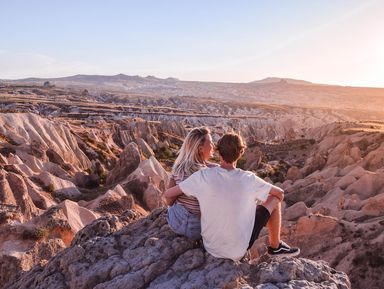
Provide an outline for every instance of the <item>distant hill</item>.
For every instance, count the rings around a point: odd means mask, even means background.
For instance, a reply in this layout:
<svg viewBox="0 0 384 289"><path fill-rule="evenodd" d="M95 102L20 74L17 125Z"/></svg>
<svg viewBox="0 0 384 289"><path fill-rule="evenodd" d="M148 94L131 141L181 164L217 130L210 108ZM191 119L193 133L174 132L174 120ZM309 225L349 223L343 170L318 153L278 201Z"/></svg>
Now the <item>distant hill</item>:
<svg viewBox="0 0 384 289"><path fill-rule="evenodd" d="M269 104L278 104L311 107L325 107L335 109L355 109L373 111L381 111L384 104L384 88L370 88L320 84L312 83L308 81L287 78L269 77L264 79L246 83L213 82L193 81L184 81L169 77L164 79L153 76L131 76L123 74L111 75L79 75L57 78L30 78L6 81L10 83L20 83L24 85L42 85L47 81L57 87L80 89L87 89L92 95L101 95L107 92L123 98L138 96L142 98L163 97L185 97L208 98L233 101L255 102Z"/></svg>
<svg viewBox="0 0 384 289"><path fill-rule="evenodd" d="M38 82L47 81L70 82L85 82L89 83L94 82L100 83L101 82L117 82L132 81L136 82L159 81L178 81L178 79L169 77L170 78L163 79L152 76L143 77L136 75L132 76L124 74L110 75L87 75L79 74L77 75L64 77L52 78L27 78L15 80L12 80L12 82Z"/></svg>
<svg viewBox="0 0 384 289"><path fill-rule="evenodd" d="M294 79L288 78L270 77L268 77L261 80L258 80L250 82L248 83L255 84L260 84L279 83L284 83L302 85L311 85L314 83L307 81Z"/></svg>

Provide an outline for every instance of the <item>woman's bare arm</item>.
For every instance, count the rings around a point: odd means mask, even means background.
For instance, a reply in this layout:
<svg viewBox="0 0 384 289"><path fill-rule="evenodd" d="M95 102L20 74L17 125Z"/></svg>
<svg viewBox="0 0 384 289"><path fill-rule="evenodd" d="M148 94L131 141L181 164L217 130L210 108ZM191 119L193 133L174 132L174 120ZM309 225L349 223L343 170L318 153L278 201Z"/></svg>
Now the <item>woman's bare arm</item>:
<svg viewBox="0 0 384 289"><path fill-rule="evenodd" d="M170 206L174 203L177 198L177 196L175 197L167 197L166 193L165 195L164 193L165 197L166 203L169 207ZM169 189L176 186L176 183L173 177L171 177L171 178L168 185L168 189Z"/></svg>

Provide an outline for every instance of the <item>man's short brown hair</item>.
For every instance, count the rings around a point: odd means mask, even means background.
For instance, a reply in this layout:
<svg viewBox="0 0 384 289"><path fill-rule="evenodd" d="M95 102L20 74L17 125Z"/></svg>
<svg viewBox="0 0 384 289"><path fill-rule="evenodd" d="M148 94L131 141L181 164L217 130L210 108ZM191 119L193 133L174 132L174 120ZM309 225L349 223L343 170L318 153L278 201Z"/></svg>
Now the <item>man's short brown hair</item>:
<svg viewBox="0 0 384 289"><path fill-rule="evenodd" d="M227 133L220 138L217 144L217 149L220 155L223 159L224 161L228 163L232 163L238 160L242 155L246 146L241 136L237 134L233 133Z"/></svg>

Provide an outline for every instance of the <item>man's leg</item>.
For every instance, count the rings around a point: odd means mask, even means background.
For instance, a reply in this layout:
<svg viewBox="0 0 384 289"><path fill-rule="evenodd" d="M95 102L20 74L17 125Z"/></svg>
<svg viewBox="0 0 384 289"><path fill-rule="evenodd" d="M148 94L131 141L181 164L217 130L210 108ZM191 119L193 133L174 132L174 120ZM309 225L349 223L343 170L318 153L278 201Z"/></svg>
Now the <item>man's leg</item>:
<svg viewBox="0 0 384 289"><path fill-rule="evenodd" d="M274 248L278 247L280 243L281 223L281 203L276 197L270 196L269 196L267 200L262 204L270 213L271 214L267 224L268 229L270 246Z"/></svg>
<svg viewBox="0 0 384 289"><path fill-rule="evenodd" d="M259 233L264 226L267 225L268 229L270 246L276 248L279 246L280 240L281 213L281 207L280 202L276 197L269 196L267 200L262 204L257 207L256 214L255 227L252 233L252 237L250 242L256 241ZM256 259L260 256L254 242L254 244L250 248L251 259Z"/></svg>
<svg viewBox="0 0 384 289"><path fill-rule="evenodd" d="M284 242L280 240L281 224L281 202L277 198L270 196L265 203L262 204L271 214L267 224L269 235L270 246L268 248L268 255L273 257L286 256L292 256L290 257L296 256L300 254L300 249L296 247L291 247Z"/></svg>

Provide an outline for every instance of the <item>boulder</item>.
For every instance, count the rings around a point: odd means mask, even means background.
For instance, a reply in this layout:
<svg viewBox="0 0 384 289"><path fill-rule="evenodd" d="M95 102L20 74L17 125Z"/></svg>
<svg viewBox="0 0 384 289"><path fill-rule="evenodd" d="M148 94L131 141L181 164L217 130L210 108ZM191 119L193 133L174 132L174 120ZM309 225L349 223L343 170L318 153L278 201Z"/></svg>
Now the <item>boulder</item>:
<svg viewBox="0 0 384 289"><path fill-rule="evenodd" d="M89 202L81 201L80 200L79 205L85 207L90 210L100 213L122 214L123 212L127 210L136 208L133 196L125 192L121 185L117 185L116 187L111 190L109 190L104 194Z"/></svg>
<svg viewBox="0 0 384 289"><path fill-rule="evenodd" d="M77 188L74 183L70 182L70 181L59 178L47 172L42 172L36 177L40 180L41 180L45 187L47 191L51 193L56 197L60 199L72 198L76 198L80 196L82 194L81 193Z"/></svg>
<svg viewBox="0 0 384 289"><path fill-rule="evenodd" d="M299 202L285 209L283 214L283 218L286 220L294 220L298 218L307 214L308 209L304 202Z"/></svg>
<svg viewBox="0 0 384 289"><path fill-rule="evenodd" d="M19 208L23 216L22 223L41 213L40 209L37 208L33 202L32 198L30 197L26 183L23 177L14 173L8 173L6 176L9 186L12 192L13 197L16 203L15 205Z"/></svg>
<svg viewBox="0 0 384 289"><path fill-rule="evenodd" d="M350 185L356 181L356 178L352 175L345 175L338 180L335 185L336 186L344 190L345 189Z"/></svg>
<svg viewBox="0 0 384 289"><path fill-rule="evenodd" d="M377 217L379 216L383 216L384 214L384 193L382 193L380 194L375 196L368 199L364 206L362 207L362 211L365 215Z"/></svg>
<svg viewBox="0 0 384 289"><path fill-rule="evenodd" d="M136 143L131 142L131 143L127 145L121 154L119 159L117 163L113 169L109 172L106 181L107 185L115 184L122 180L126 178L139 166L141 158L140 152Z"/></svg>
<svg viewBox="0 0 384 289"><path fill-rule="evenodd" d="M363 200L371 197L381 192L384 192L384 174L382 173L376 173L368 172L365 174L359 179L355 182L348 186L346 190L345 191L346 193L352 195L352 194L356 194Z"/></svg>
<svg viewBox="0 0 384 289"><path fill-rule="evenodd" d="M100 184L100 178L98 174L87 174L83 172L78 172L75 174L74 181L76 185L76 186L84 188L95 188L99 186Z"/></svg>
<svg viewBox="0 0 384 289"><path fill-rule="evenodd" d="M384 141L380 146L380 147L373 151L369 152L367 156L365 156L362 162L362 166L366 169L372 171L376 171L376 170L384 167Z"/></svg>
<svg viewBox="0 0 384 289"><path fill-rule="evenodd" d="M300 235L310 235L331 233L338 227L339 223L337 219L329 216L325 216L317 214L314 215L304 216L298 220L296 229L295 234Z"/></svg>
<svg viewBox="0 0 384 289"><path fill-rule="evenodd" d="M345 170L346 171L342 170L341 175L347 175L352 176L358 179L359 178L360 178L365 174L368 172L363 168L361 166L357 165L357 166L346 167Z"/></svg>
<svg viewBox="0 0 384 289"><path fill-rule="evenodd" d="M63 166L65 165L65 161L64 160L56 151L51 148L49 148L46 152L47 157L48 157L50 162L54 163L62 167Z"/></svg>
<svg viewBox="0 0 384 289"><path fill-rule="evenodd" d="M63 211L63 212L67 219L70 227L76 233L88 224L97 219L99 216L95 213L91 211L86 208L80 206L75 202L68 200L66 200L59 204L60 209L61 207Z"/></svg>
<svg viewBox="0 0 384 289"><path fill-rule="evenodd" d="M144 191L143 196L143 201L147 208L151 211L157 208L164 206L165 204L164 200L162 196L162 192L156 187L151 183L149 183L147 189Z"/></svg>
<svg viewBox="0 0 384 289"><path fill-rule="evenodd" d="M303 175L298 167L294 166L293 166L288 169L286 177L288 180L292 180L294 182L299 179L302 179L303 177Z"/></svg>
<svg viewBox="0 0 384 289"><path fill-rule="evenodd" d="M136 142L141 152L144 156L146 158L148 158L155 155L152 149L142 138L138 138L137 140L136 138Z"/></svg>
<svg viewBox="0 0 384 289"><path fill-rule="evenodd" d="M157 207L166 205L162 195L169 180L168 174L161 165L156 159L155 157L151 157L147 160L144 160L140 163L139 167L126 178L121 184L125 191L130 193L134 196L137 203L141 205L145 209L151 210Z"/></svg>

